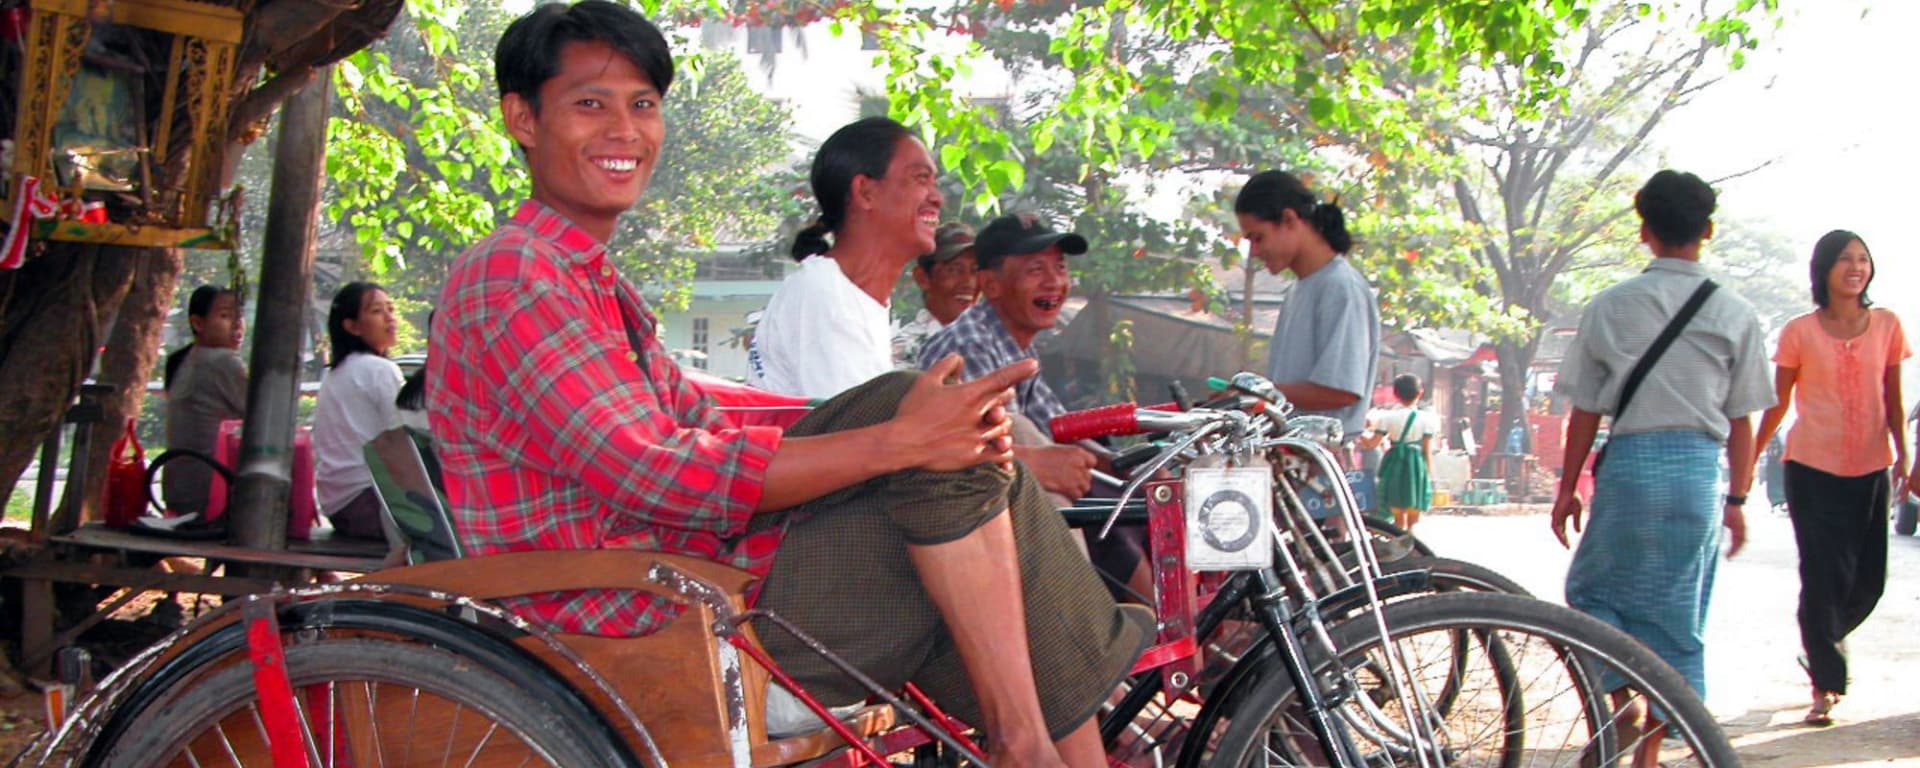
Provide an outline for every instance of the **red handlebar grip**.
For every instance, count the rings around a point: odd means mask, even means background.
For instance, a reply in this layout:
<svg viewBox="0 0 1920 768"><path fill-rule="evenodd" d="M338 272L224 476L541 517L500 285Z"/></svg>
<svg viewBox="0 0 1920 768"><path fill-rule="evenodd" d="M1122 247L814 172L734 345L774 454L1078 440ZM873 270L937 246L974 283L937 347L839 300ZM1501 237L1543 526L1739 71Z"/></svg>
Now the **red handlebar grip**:
<svg viewBox="0 0 1920 768"><path fill-rule="evenodd" d="M1068 443L1080 440L1106 436L1133 434L1137 427L1136 412L1138 407L1131 403L1121 403L1062 414L1050 420L1050 426L1055 442Z"/></svg>

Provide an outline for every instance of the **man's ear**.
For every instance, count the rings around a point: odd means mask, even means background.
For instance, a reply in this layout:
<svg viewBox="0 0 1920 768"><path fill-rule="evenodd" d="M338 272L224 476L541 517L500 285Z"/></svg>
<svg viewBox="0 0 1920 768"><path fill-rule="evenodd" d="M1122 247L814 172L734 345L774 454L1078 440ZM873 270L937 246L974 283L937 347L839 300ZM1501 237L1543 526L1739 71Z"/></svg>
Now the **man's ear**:
<svg viewBox="0 0 1920 768"><path fill-rule="evenodd" d="M926 269L916 264L911 271L912 277L916 285L922 293L929 292L933 287L931 275Z"/></svg>
<svg viewBox="0 0 1920 768"><path fill-rule="evenodd" d="M523 148L532 148L535 144L537 115L531 102L520 93L508 93L501 97L501 108L509 135Z"/></svg>
<svg viewBox="0 0 1920 768"><path fill-rule="evenodd" d="M1700 240L1710 240L1714 237L1715 231L1714 221L1710 218L1706 224L1706 228L1701 236Z"/></svg>
<svg viewBox="0 0 1920 768"><path fill-rule="evenodd" d="M878 180L863 174L855 173L852 178L849 189L849 198L850 206L857 210L870 210L875 207L875 203L879 190Z"/></svg>

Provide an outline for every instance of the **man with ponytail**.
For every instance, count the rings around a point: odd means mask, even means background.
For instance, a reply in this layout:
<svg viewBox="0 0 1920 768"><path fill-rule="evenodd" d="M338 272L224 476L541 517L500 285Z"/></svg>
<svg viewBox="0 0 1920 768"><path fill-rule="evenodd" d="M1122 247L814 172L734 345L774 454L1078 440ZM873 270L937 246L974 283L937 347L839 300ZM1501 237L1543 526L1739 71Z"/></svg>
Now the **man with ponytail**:
<svg viewBox="0 0 1920 768"><path fill-rule="evenodd" d="M799 265L773 294L757 325L748 351L750 387L812 398L829 398L895 368L889 298L908 264L937 249L936 230L944 200L933 159L924 144L906 127L886 117L871 117L841 127L821 145L811 166L810 183L821 214L816 221L798 234L790 252Z"/></svg>
<svg viewBox="0 0 1920 768"><path fill-rule="evenodd" d="M1349 437L1361 435L1376 374L1380 337L1378 307L1373 290L1358 269L1344 256L1353 244L1338 203L1319 201L1300 179L1284 171L1270 170L1254 175L1236 196L1234 209L1252 261L1258 261L1274 274L1289 270L1297 278L1283 303L1269 347L1268 377L1300 411L1340 418Z"/></svg>
<svg viewBox="0 0 1920 768"><path fill-rule="evenodd" d="M1012 386L1035 373L1036 363L1024 360L967 383L953 384L962 362L953 356L923 375L891 371L828 400L789 428L735 425L678 368L657 337L658 319L607 256L618 218L643 195L665 141L662 106L673 76L673 58L660 31L624 3L586 0L537 6L508 27L496 51L496 67L506 128L526 154L533 197L452 265L430 336L428 406L457 536L470 554L546 549L624 548L700 556L759 576L756 605L792 621L888 688L914 682L950 712L985 729L996 765L1102 767L1106 762L1094 716L1152 637L1150 614L1115 605L1033 480L1011 460L1006 407ZM888 159L814 175L832 242L827 266L878 305L911 259L932 249L940 201L930 156L914 137L876 122ZM509 607L531 619L570 632L606 635L649 634L680 615L673 603L627 592L583 591L510 600ZM759 637L783 668L829 706L859 703L867 694L788 635L762 624ZM775 722L777 693L769 692L769 733L790 733L803 723ZM889 357L884 314L876 337L882 361ZM818 254L817 231L804 255Z"/></svg>

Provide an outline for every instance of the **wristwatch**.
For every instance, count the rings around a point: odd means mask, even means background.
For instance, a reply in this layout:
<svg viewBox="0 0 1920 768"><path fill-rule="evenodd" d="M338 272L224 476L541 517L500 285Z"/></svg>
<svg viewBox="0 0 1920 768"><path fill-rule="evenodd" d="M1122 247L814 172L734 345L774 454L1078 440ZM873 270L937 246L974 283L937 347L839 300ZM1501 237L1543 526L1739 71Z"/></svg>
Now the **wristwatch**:
<svg viewBox="0 0 1920 768"><path fill-rule="evenodd" d="M1742 495L1726 494L1724 498L1724 503L1728 506L1741 507L1747 502L1747 495Z"/></svg>

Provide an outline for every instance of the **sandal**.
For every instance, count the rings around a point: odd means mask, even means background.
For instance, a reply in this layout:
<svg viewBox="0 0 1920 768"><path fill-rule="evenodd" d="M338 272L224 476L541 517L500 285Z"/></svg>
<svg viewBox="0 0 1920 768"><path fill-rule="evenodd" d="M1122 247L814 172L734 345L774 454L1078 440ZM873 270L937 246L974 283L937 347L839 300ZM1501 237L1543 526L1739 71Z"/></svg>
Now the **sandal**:
<svg viewBox="0 0 1920 768"><path fill-rule="evenodd" d="M1813 695L1813 702L1808 712L1803 718L1803 723L1812 726L1823 727L1832 725L1833 721L1831 710L1839 702L1841 695L1833 692L1816 690Z"/></svg>

